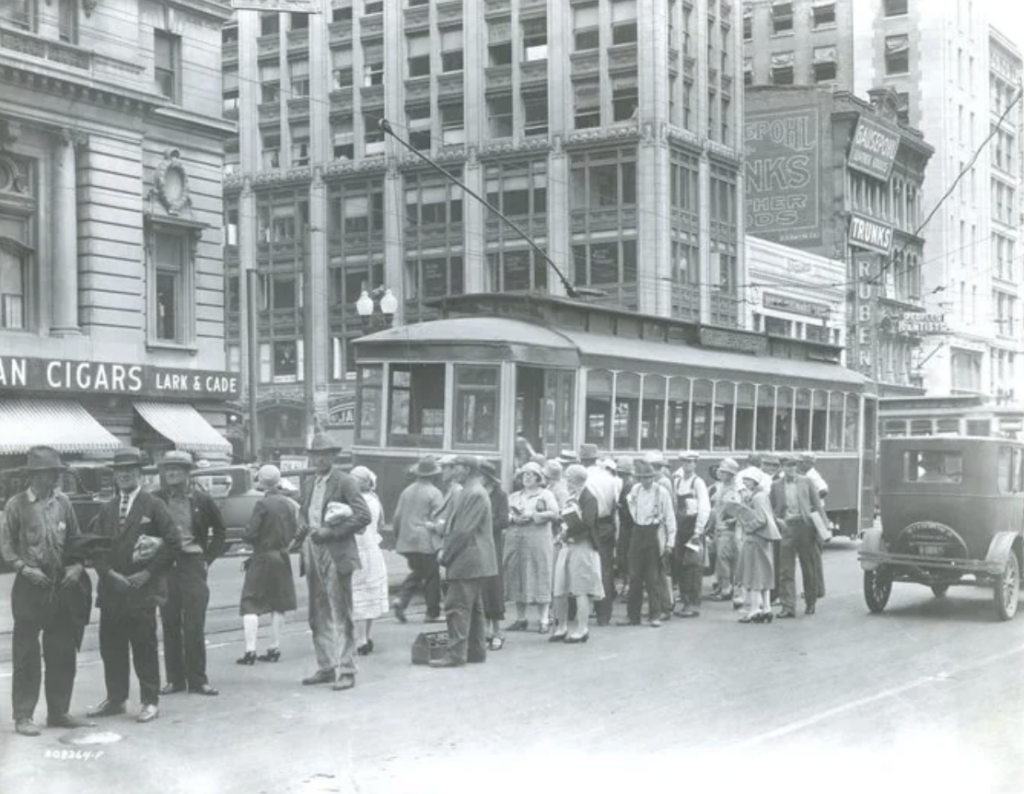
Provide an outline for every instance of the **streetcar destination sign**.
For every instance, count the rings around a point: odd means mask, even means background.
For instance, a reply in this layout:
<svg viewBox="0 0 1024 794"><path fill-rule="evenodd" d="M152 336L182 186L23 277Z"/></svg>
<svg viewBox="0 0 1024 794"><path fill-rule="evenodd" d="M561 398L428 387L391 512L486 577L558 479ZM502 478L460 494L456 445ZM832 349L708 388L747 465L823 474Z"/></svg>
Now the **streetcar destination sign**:
<svg viewBox="0 0 1024 794"><path fill-rule="evenodd" d="M215 399L234 399L240 395L240 383L238 375L232 372L167 368L150 365L9 356L0 356L0 388L29 391L91 393Z"/></svg>

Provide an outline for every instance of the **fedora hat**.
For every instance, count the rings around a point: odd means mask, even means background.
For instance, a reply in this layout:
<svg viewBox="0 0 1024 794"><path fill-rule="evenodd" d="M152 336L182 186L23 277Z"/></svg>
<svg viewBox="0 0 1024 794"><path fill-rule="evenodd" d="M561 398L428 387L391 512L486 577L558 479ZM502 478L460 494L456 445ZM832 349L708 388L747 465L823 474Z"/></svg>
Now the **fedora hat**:
<svg viewBox="0 0 1024 794"><path fill-rule="evenodd" d="M341 450L343 446L333 441L325 432L317 432L314 436L307 451L311 453L320 452L337 452Z"/></svg>
<svg viewBox="0 0 1024 794"><path fill-rule="evenodd" d="M46 446L37 446L29 449L27 455L26 469L29 471L46 471L61 470L67 468L60 460L59 453L53 448Z"/></svg>
<svg viewBox="0 0 1024 794"><path fill-rule="evenodd" d="M816 455L812 452L801 452L799 455L799 461L812 464L816 462Z"/></svg>
<svg viewBox="0 0 1024 794"><path fill-rule="evenodd" d="M655 468L650 462L643 458L637 458L634 464L634 476L639 479L647 479L655 477L658 474Z"/></svg>
<svg viewBox="0 0 1024 794"><path fill-rule="evenodd" d="M496 482L500 480L497 467L493 461L485 459L481 459L480 464L480 469L482 473Z"/></svg>
<svg viewBox="0 0 1024 794"><path fill-rule="evenodd" d="M196 468L191 455L183 450L169 450L161 459L158 463L158 467L162 468L173 466L180 466L192 470Z"/></svg>
<svg viewBox="0 0 1024 794"><path fill-rule="evenodd" d="M599 456L599 451L596 444L589 443L585 443L580 446L578 455L579 461L596 461Z"/></svg>
<svg viewBox="0 0 1024 794"><path fill-rule="evenodd" d="M142 451L135 447L123 447L115 452L111 465L113 468L132 467L142 467L144 464Z"/></svg>
<svg viewBox="0 0 1024 794"><path fill-rule="evenodd" d="M480 460L477 456L467 455L458 455L454 457L451 465L455 466L460 465L466 467L472 472L480 470Z"/></svg>
<svg viewBox="0 0 1024 794"><path fill-rule="evenodd" d="M438 461L438 465L442 467L449 467L454 465L456 461L456 456L449 454L441 457Z"/></svg>
<svg viewBox="0 0 1024 794"><path fill-rule="evenodd" d="M684 461L696 461L700 459L700 456L698 452L690 450L685 450L679 454L679 460Z"/></svg>
<svg viewBox="0 0 1024 794"><path fill-rule="evenodd" d="M566 449L561 451L558 456L558 460L565 464L571 464L579 461L579 459L575 451Z"/></svg>
<svg viewBox="0 0 1024 794"><path fill-rule="evenodd" d="M436 459L432 456L427 455L420 459L414 466L412 472L415 476L424 478L436 476L440 474L441 470Z"/></svg>
<svg viewBox="0 0 1024 794"><path fill-rule="evenodd" d="M667 465L667 463L664 455L661 451L653 450L645 453L644 460L655 467L659 467Z"/></svg>

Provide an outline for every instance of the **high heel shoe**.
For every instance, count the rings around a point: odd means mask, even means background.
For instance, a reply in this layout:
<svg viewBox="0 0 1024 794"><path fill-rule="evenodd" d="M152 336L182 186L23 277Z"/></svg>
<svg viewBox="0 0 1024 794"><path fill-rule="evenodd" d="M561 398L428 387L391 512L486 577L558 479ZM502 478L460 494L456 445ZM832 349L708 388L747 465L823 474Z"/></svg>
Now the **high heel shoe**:
<svg viewBox="0 0 1024 794"><path fill-rule="evenodd" d="M247 665L251 666L254 665L257 659L257 656L255 652L246 652L243 657L236 660L236 663L240 665Z"/></svg>
<svg viewBox="0 0 1024 794"><path fill-rule="evenodd" d="M256 657L259 662L278 662L281 657L280 650L277 648L268 648L265 654Z"/></svg>
<svg viewBox="0 0 1024 794"><path fill-rule="evenodd" d="M357 647L357 654L361 656L366 656L373 652L374 646L372 639L368 639L365 643Z"/></svg>

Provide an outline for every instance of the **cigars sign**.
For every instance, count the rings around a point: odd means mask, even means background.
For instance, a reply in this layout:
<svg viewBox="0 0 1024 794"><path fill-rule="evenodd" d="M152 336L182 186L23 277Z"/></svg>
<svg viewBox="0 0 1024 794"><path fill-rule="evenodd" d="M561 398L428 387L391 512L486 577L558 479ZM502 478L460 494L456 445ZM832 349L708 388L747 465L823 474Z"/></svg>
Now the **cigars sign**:
<svg viewBox="0 0 1024 794"><path fill-rule="evenodd" d="M28 391L64 393L77 393L200 399L237 399L240 393L240 381L237 374L229 372L167 368L149 365L0 356L0 390L18 389Z"/></svg>

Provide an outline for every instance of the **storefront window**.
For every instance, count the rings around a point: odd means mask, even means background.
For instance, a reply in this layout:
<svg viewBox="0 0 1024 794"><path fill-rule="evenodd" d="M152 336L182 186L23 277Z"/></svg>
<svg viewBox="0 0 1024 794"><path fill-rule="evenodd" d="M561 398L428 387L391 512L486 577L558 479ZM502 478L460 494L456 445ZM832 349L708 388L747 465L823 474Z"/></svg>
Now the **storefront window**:
<svg viewBox="0 0 1024 794"><path fill-rule="evenodd" d="M383 365L371 365L359 367L357 373L358 384L357 395L357 439L360 443L378 445L380 441L382 408Z"/></svg>
<svg viewBox="0 0 1024 794"><path fill-rule="evenodd" d="M457 365L455 369L455 444L461 446L477 446L496 447L498 443L499 423L499 386L500 371L497 366L475 366Z"/></svg>
<svg viewBox="0 0 1024 794"><path fill-rule="evenodd" d="M445 364L400 364L391 366L389 392L390 417L388 435L388 445L399 447L429 447L440 448L443 444L444 416Z"/></svg>

